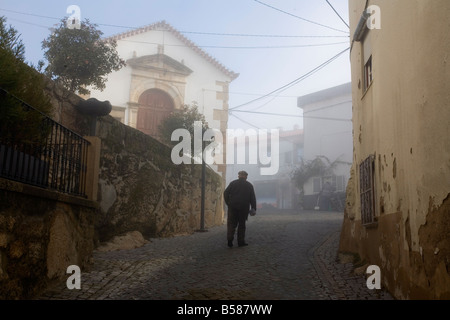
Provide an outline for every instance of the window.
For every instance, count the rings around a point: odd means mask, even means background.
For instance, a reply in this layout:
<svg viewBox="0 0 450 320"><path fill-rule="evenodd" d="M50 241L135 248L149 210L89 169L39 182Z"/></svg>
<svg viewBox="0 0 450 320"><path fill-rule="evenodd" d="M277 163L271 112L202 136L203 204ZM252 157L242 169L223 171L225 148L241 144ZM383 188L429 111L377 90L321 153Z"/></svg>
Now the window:
<svg viewBox="0 0 450 320"><path fill-rule="evenodd" d="M368 89L371 84L373 80L372 63L372 57L371 36L371 31L367 32L362 42L363 70L363 81L364 86L363 88L364 92Z"/></svg>
<svg viewBox="0 0 450 320"><path fill-rule="evenodd" d="M372 74L372 57L371 55L366 63L365 62L364 69L364 90L367 90L370 85L371 84L373 79Z"/></svg>
<svg viewBox="0 0 450 320"><path fill-rule="evenodd" d="M362 225L367 225L371 224L375 222L375 201L374 178L374 161L375 157L371 155L362 162L359 167L360 188L360 192L361 212Z"/></svg>

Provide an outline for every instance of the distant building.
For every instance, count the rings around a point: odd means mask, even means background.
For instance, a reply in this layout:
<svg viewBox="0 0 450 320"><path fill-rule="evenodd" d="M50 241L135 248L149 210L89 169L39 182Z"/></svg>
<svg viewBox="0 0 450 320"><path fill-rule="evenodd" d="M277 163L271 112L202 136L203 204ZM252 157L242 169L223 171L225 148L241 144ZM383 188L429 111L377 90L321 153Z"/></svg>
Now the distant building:
<svg viewBox="0 0 450 320"><path fill-rule="evenodd" d="M365 1L349 1L351 40L351 62L354 139L353 163L347 191L347 201L339 249L343 252L352 252L369 265L377 265L380 269L381 284L397 299L450 299L450 63L449 59L450 37L447 28L450 24L450 0L418 1L403 0L393 1Z"/></svg>
<svg viewBox="0 0 450 320"><path fill-rule="evenodd" d="M225 137L228 120L228 97L229 85L238 75L221 64L164 21L116 35L110 38L117 41L117 50L121 58L126 61L126 67L109 75L104 91L92 90L90 96L102 100L109 100L113 107L111 115L122 122L152 136L157 137L159 123L173 111L181 108L185 104L189 105L196 103L211 128L219 129ZM218 171L223 173L226 165L219 165Z"/></svg>
<svg viewBox="0 0 450 320"><path fill-rule="evenodd" d="M352 101L351 82L341 85L316 92L298 98L297 104L303 111L304 149L303 157L304 161L310 161L320 157L325 162L336 163L336 167L330 175L312 177L304 185L303 207L306 209L312 209L316 207L319 199L319 206L321 210L327 210L332 209L325 203L320 201L319 195L328 181L334 191L338 193L345 193L347 183L350 177L350 169L352 161Z"/></svg>
<svg viewBox="0 0 450 320"><path fill-rule="evenodd" d="M249 157L249 139L239 151L236 145L236 154L239 152L247 152L246 157L245 164L238 164L236 160L234 164L227 164L227 183L237 178L239 170L245 170L249 174L248 179L254 186L257 199L258 209L266 208L285 209L294 209L296 208L299 191L292 182L291 177L291 172L299 162L303 154L303 130L296 127L292 130L283 130L279 129L279 150L272 149L269 142L269 153L273 160L273 153L277 151L278 163L278 172L273 175L262 175L260 169L264 166L259 160L257 164L250 164Z"/></svg>

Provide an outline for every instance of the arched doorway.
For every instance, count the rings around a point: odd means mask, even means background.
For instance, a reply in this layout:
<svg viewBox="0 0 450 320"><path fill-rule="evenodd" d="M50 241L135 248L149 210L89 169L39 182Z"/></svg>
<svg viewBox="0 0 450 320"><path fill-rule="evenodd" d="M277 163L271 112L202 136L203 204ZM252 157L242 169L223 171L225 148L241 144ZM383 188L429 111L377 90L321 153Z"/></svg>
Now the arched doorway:
<svg viewBox="0 0 450 320"><path fill-rule="evenodd" d="M158 127L163 120L174 110L174 103L172 98L165 92L159 89L150 89L141 94L138 101L139 105L136 128L145 133L154 137L159 137Z"/></svg>

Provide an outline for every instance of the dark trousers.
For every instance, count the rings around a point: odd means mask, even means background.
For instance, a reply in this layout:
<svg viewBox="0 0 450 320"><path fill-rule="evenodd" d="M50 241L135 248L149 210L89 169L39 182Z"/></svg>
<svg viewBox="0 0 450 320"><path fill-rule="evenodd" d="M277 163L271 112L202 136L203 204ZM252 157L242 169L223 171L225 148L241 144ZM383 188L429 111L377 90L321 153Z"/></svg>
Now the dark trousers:
<svg viewBox="0 0 450 320"><path fill-rule="evenodd" d="M230 208L228 208L227 229L227 241L233 241L235 232L237 227L237 236L238 244L242 244L246 242L245 241L246 221L248 217L248 210L241 211Z"/></svg>

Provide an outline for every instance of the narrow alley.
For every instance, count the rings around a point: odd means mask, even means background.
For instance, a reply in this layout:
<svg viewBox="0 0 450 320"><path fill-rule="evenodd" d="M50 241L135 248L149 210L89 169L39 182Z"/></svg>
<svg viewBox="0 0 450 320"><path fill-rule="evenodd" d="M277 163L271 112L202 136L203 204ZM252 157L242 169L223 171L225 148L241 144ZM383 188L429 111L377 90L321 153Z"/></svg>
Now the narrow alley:
<svg viewBox="0 0 450 320"><path fill-rule="evenodd" d="M169 238L153 239L145 245L137 249L94 253L94 264L90 271L81 274L81 289L68 289L65 281L56 284L41 295L37 300L301 300L392 300L391 296L384 290L368 290L364 275L354 275L352 263L338 263L337 258L337 249L343 213L337 212L306 211L299 213L259 213L247 221L247 241L250 246L228 248L226 241L226 225L214 227L206 231Z"/></svg>

